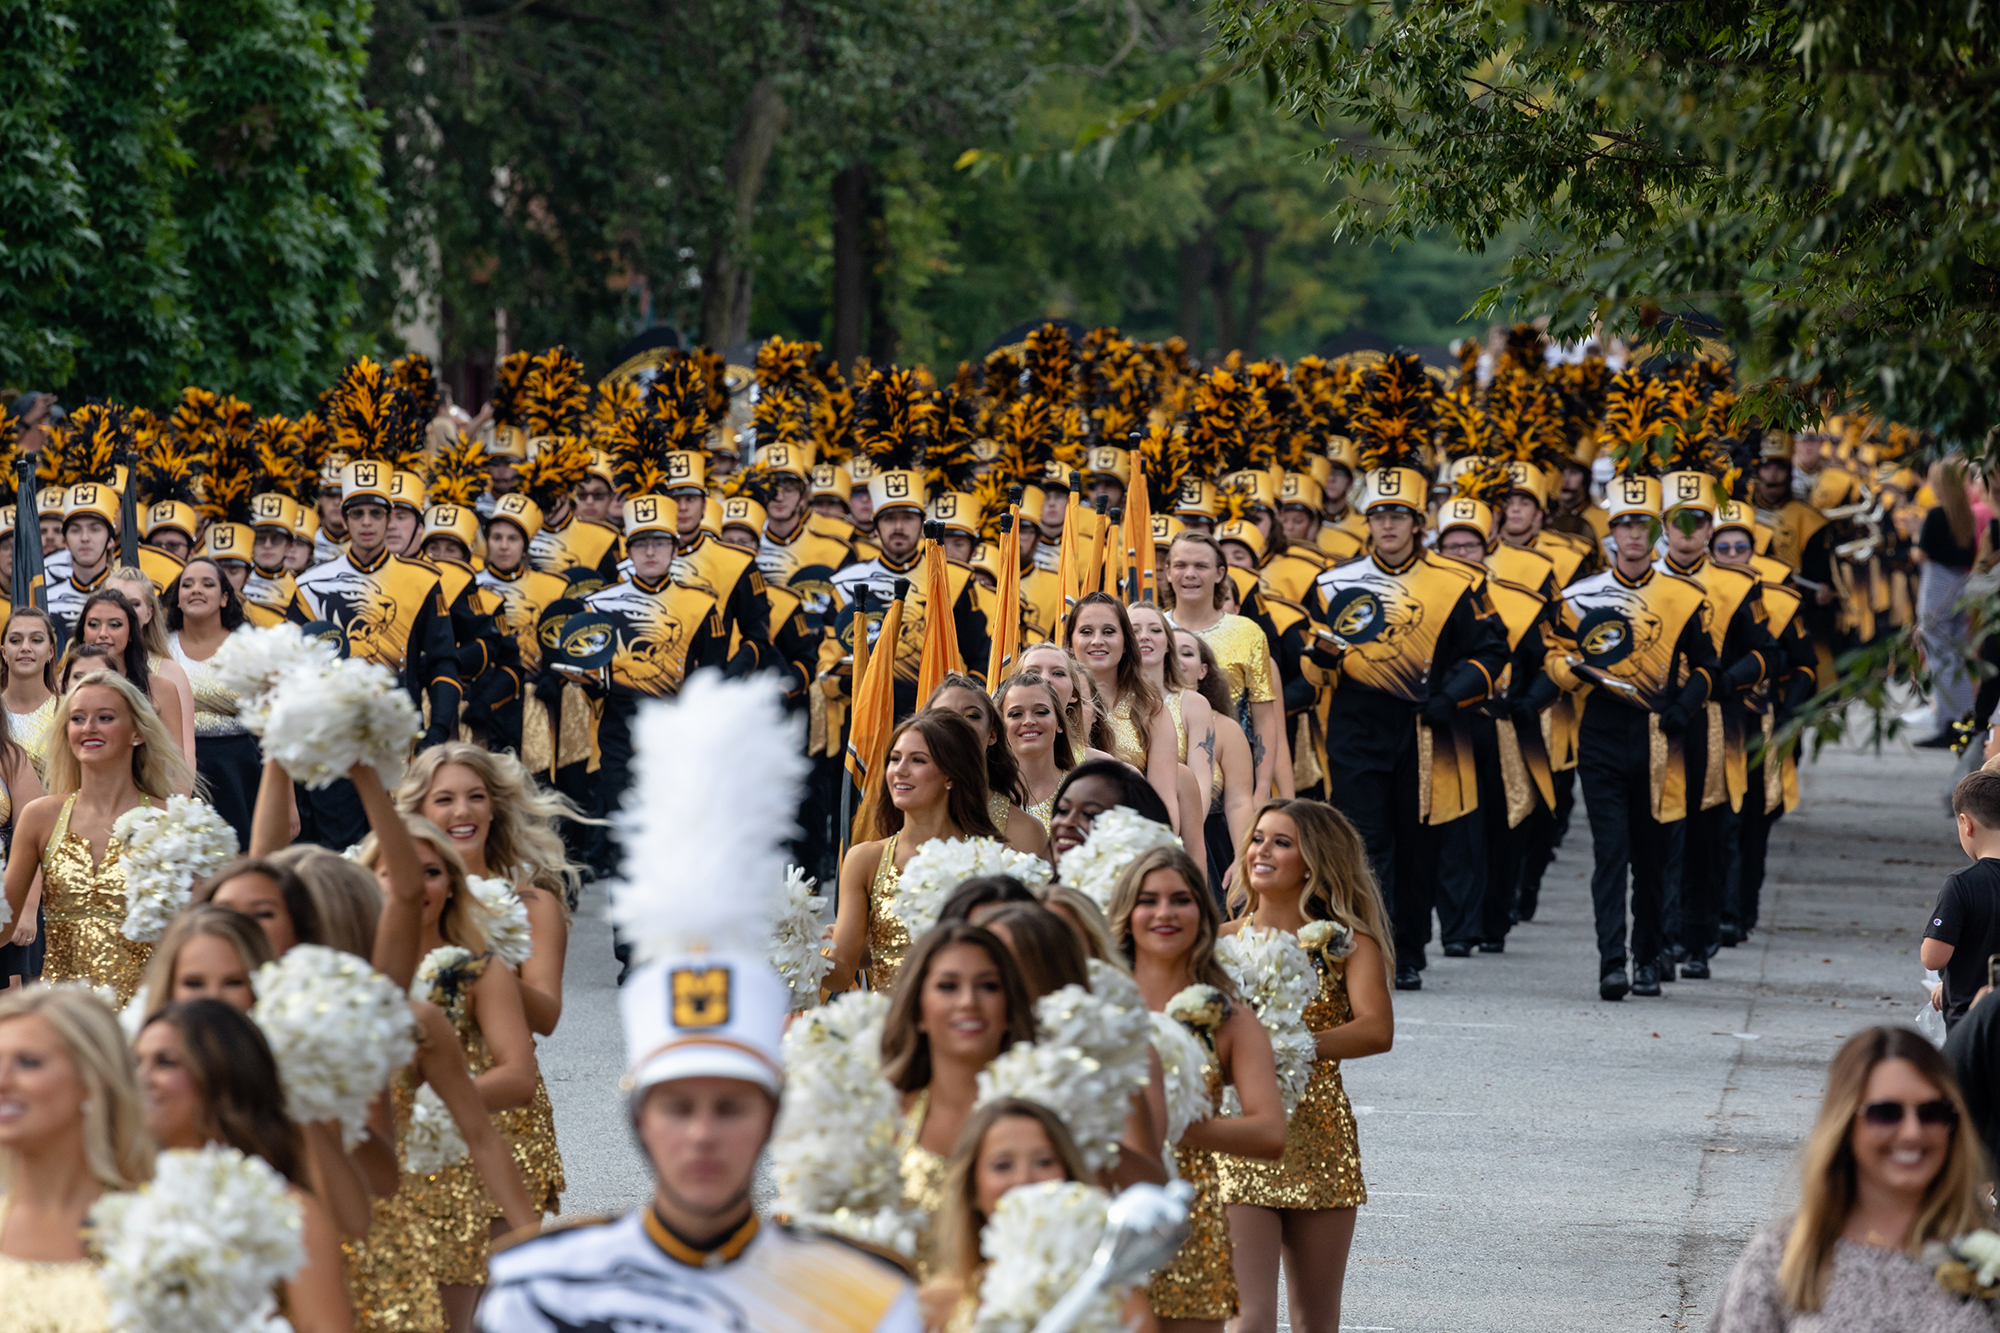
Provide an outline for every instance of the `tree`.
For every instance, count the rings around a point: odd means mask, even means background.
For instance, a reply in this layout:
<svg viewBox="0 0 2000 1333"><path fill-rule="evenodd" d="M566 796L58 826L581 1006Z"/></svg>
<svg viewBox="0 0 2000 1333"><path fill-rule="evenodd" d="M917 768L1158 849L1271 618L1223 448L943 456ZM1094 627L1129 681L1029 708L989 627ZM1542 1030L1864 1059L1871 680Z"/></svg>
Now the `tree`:
<svg viewBox="0 0 2000 1333"><path fill-rule="evenodd" d="M1475 250L1516 224L1523 240L1493 305L1514 301L1551 316L1556 335L1596 328L1673 346L1688 340L1674 316L1701 313L1718 320L1750 380L1777 377L1748 407L1792 423L1863 400L1890 417L1976 443L2000 420L2000 324L1993 115L2000 96L2000 67L1984 9L1900 0L1759 0L1662 5L1482 0L1216 0L1218 46L1236 74L1260 79L1270 104L1330 129L1322 149L1336 172L1357 188L1336 215L1344 234L1408 236L1441 227Z"/></svg>
<svg viewBox="0 0 2000 1333"><path fill-rule="evenodd" d="M137 403L161 402L178 391L184 368L198 346L187 305L189 290L184 247L173 206L177 176L191 165L178 137L175 81L179 42L174 29L175 0L73 0L68 10L76 25L76 58L68 73L60 126L85 189L90 223L98 242L50 320L77 341L74 377L93 395Z"/></svg>
<svg viewBox="0 0 2000 1333"><path fill-rule="evenodd" d="M75 58L75 25L68 15L41 0L0 0L9 58L0 63L0 141L8 146L0 165L0 375L22 387L46 387L66 381L74 363L77 335L52 318L99 244L89 226L84 187L59 122L66 99L68 74Z"/></svg>
<svg viewBox="0 0 2000 1333"><path fill-rule="evenodd" d="M365 341L361 290L384 218L376 136L380 123L361 101L359 83L365 63L367 0L205 0L180 6L179 19L186 50L179 89L188 109L180 136L193 160L177 191L176 207L187 242L191 313L200 342L189 373L198 383L242 395L263 410L302 411Z"/></svg>

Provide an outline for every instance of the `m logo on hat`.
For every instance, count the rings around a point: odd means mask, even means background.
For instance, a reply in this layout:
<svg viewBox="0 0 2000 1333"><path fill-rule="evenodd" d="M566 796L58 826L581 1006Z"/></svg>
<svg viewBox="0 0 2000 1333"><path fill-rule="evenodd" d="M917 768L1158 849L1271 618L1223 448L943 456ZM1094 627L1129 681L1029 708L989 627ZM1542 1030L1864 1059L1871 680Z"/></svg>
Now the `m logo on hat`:
<svg viewBox="0 0 2000 1333"><path fill-rule="evenodd" d="M524 512L524 507L527 502L527 496L512 493L499 497L496 506L496 513L519 514Z"/></svg>
<svg viewBox="0 0 2000 1333"><path fill-rule="evenodd" d="M1450 502L1447 516L1450 521L1473 521L1479 518L1474 501L1461 498Z"/></svg>
<svg viewBox="0 0 2000 1333"><path fill-rule="evenodd" d="M1296 498L1299 493L1299 480L1297 475L1289 473L1284 477L1280 493L1283 498Z"/></svg>
<svg viewBox="0 0 2000 1333"><path fill-rule="evenodd" d="M211 552L218 553L233 550L236 533L233 526L226 524L215 524L207 535L207 543Z"/></svg>
<svg viewBox="0 0 2000 1333"><path fill-rule="evenodd" d="M730 1022L731 999L731 973L728 967L689 967L675 968L669 975L672 1025L679 1029L708 1029L725 1026Z"/></svg>
<svg viewBox="0 0 2000 1333"><path fill-rule="evenodd" d="M253 517L262 520L277 520L283 518L282 498L274 494L267 493L253 497Z"/></svg>
<svg viewBox="0 0 2000 1333"><path fill-rule="evenodd" d="M1376 473L1372 482L1376 496L1384 497L1395 497L1401 494L1403 487L1401 470L1394 468L1385 468Z"/></svg>
<svg viewBox="0 0 2000 1333"><path fill-rule="evenodd" d="M1529 481L1528 465L1517 460L1506 463L1509 481L1516 486L1526 486Z"/></svg>
<svg viewBox="0 0 2000 1333"><path fill-rule="evenodd" d="M458 507L450 505L439 505L432 510L434 524L439 527L451 527L456 525L459 521Z"/></svg>
<svg viewBox="0 0 2000 1333"><path fill-rule="evenodd" d="M1630 505L1644 505L1648 498L1647 489L1642 479L1626 477L1618 479L1617 484L1620 488L1620 503Z"/></svg>
<svg viewBox="0 0 2000 1333"><path fill-rule="evenodd" d="M686 453L669 453L666 459L666 474L670 480L680 480L689 478L692 474L692 460Z"/></svg>
<svg viewBox="0 0 2000 1333"><path fill-rule="evenodd" d="M783 445L774 445L769 447L766 457L766 461L769 466L776 469L788 469L791 465L791 461L788 447Z"/></svg>
<svg viewBox="0 0 2000 1333"><path fill-rule="evenodd" d="M900 472L888 472L883 477L883 492L886 497L894 499L904 499L909 497L908 476Z"/></svg>
<svg viewBox="0 0 2000 1333"><path fill-rule="evenodd" d="M79 483L74 488L71 494L71 503L78 508L93 506L98 503L98 487L91 483Z"/></svg>
<svg viewBox="0 0 2000 1333"><path fill-rule="evenodd" d="M149 523L166 523L175 518L174 507L174 501L164 501L151 507L149 514Z"/></svg>
<svg viewBox="0 0 2000 1333"><path fill-rule="evenodd" d="M1112 471L1116 469L1117 463L1117 455L1114 448L1101 446L1091 450L1089 466L1094 470L1103 471Z"/></svg>
<svg viewBox="0 0 2000 1333"><path fill-rule="evenodd" d="M353 482L357 487L372 488L379 486L379 464L368 462L354 464Z"/></svg>
<svg viewBox="0 0 2000 1333"><path fill-rule="evenodd" d="M935 502L934 518L939 521L957 518L957 495L952 493L946 493L938 498Z"/></svg>
<svg viewBox="0 0 2000 1333"><path fill-rule="evenodd" d="M1199 505L1202 499L1202 482L1197 478L1190 478L1183 481L1177 501L1183 505Z"/></svg>
<svg viewBox="0 0 2000 1333"><path fill-rule="evenodd" d="M817 464L812 471L812 481L815 487L830 488L836 486L835 475L835 468L833 464Z"/></svg>
<svg viewBox="0 0 2000 1333"><path fill-rule="evenodd" d="M658 500L652 497L639 497L632 502L632 517L636 523L650 524L659 521Z"/></svg>
<svg viewBox="0 0 2000 1333"><path fill-rule="evenodd" d="M1681 474L1675 478L1677 502L1691 502L1701 499L1701 478L1688 474Z"/></svg>
<svg viewBox="0 0 2000 1333"><path fill-rule="evenodd" d="M725 500L723 508L723 518L725 522L746 520L750 518L749 502L741 497L733 497Z"/></svg>

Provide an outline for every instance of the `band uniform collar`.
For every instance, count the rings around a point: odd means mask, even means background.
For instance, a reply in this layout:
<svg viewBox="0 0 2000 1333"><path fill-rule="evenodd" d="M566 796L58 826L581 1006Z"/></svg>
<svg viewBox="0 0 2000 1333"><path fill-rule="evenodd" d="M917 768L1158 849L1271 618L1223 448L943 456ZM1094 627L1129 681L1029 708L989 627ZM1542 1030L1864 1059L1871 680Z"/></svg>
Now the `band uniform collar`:
<svg viewBox="0 0 2000 1333"><path fill-rule="evenodd" d="M1407 571L1420 561L1424 553L1421 546L1417 546L1408 559L1398 565L1392 566L1384 561L1378 553L1371 553L1371 559L1383 572L1393 575L1398 575Z"/></svg>
<svg viewBox="0 0 2000 1333"><path fill-rule="evenodd" d="M391 553L386 544L374 562L365 564L355 555L350 547L348 554L349 561L358 572L366 574L373 573L384 567L391 557Z"/></svg>
<svg viewBox="0 0 2000 1333"><path fill-rule="evenodd" d="M1636 578L1629 578L1613 563L1611 571L1618 582L1624 586L1631 587L1641 587L1648 583L1655 573L1654 565L1648 564L1642 574Z"/></svg>
<svg viewBox="0 0 2000 1333"><path fill-rule="evenodd" d="M743 1224L718 1243L708 1248L700 1248L685 1241L660 1219L655 1208L649 1204L646 1209L644 1223L647 1235L667 1256L684 1265L692 1267L709 1267L732 1261L740 1256L758 1232L760 1224L754 1210Z"/></svg>

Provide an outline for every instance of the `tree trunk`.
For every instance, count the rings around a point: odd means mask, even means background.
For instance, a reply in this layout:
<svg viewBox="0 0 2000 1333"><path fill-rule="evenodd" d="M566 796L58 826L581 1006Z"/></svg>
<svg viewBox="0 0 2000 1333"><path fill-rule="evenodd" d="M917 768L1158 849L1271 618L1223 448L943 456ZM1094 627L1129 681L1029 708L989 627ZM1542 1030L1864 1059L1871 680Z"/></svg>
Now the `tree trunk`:
<svg viewBox="0 0 2000 1333"><path fill-rule="evenodd" d="M733 201L732 224L716 244L703 271L701 341L720 352L747 339L750 266L747 255L755 204L763 175L788 112L773 79L767 76L755 82L737 123L733 140L724 163L724 183Z"/></svg>
<svg viewBox="0 0 2000 1333"><path fill-rule="evenodd" d="M900 349L900 336L889 304L886 277L892 262L891 248L887 232L883 197L878 180L871 175L865 201L864 270L867 292L867 350L873 364L880 366L895 361Z"/></svg>
<svg viewBox="0 0 2000 1333"><path fill-rule="evenodd" d="M850 371L856 358L862 355L868 285L864 252L869 168L865 162L853 164L833 177L832 188L834 271L833 282L832 354L836 364Z"/></svg>
<svg viewBox="0 0 2000 1333"><path fill-rule="evenodd" d="M1261 310L1264 295L1266 252L1275 235L1274 231L1246 226L1242 231L1249 254L1249 271L1245 301L1241 344L1246 357L1256 357L1259 351Z"/></svg>
<svg viewBox="0 0 2000 1333"><path fill-rule="evenodd" d="M1211 284L1216 334L1216 351L1221 357L1238 347L1237 328L1233 309L1232 290L1234 273L1242 261L1238 258L1223 263L1218 256L1211 269Z"/></svg>

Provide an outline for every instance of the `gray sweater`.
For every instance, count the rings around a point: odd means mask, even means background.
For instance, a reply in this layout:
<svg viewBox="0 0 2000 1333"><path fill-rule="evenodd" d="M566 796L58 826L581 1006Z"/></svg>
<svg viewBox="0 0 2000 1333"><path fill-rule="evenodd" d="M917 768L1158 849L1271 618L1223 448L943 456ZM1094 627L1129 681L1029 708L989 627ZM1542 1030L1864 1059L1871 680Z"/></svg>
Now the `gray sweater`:
<svg viewBox="0 0 2000 1333"><path fill-rule="evenodd" d="M1798 1313L1788 1309L1779 1290L1777 1272L1790 1226L1789 1219L1761 1230L1747 1246L1730 1277L1720 1307L1708 1326L1709 1333L1989 1333L2000 1328L1994 1303L1966 1299L1939 1287L1930 1268L1902 1252L1843 1240L1836 1241L1827 1296L1819 1313Z"/></svg>

